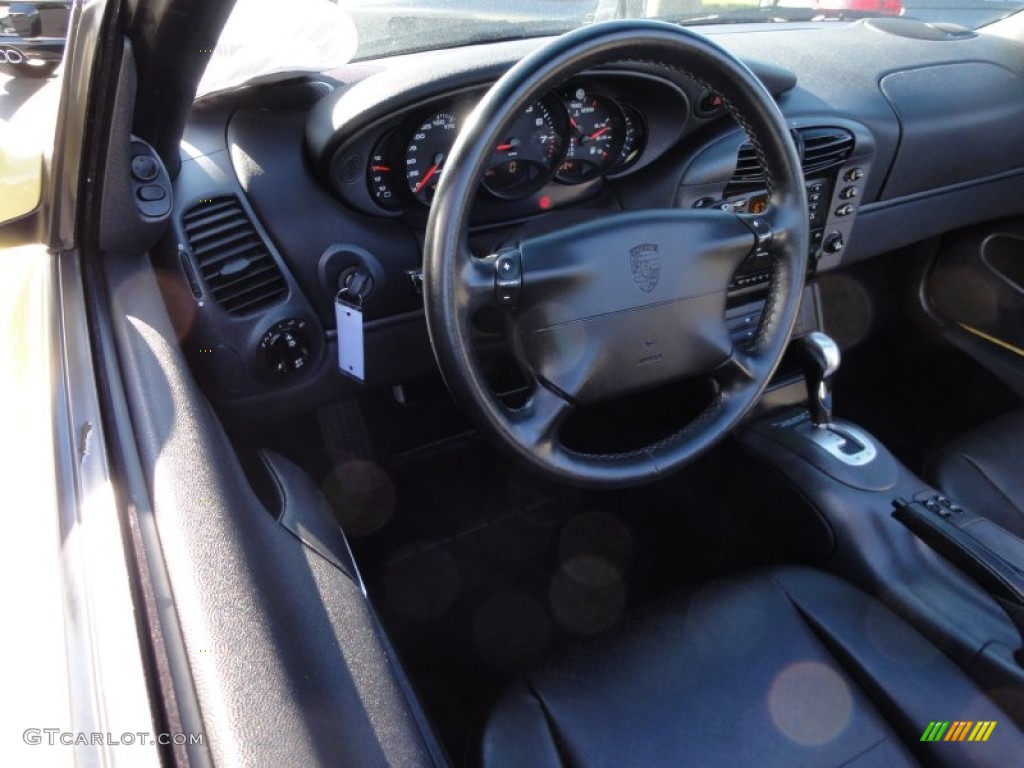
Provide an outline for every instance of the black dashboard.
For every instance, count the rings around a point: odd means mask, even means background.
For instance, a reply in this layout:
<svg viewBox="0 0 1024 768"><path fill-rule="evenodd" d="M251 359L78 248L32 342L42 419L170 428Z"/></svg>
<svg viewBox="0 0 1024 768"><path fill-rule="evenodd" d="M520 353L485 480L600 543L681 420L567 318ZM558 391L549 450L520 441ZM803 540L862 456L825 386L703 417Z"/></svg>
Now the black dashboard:
<svg viewBox="0 0 1024 768"><path fill-rule="evenodd" d="M424 229L432 192L457 131L486 87L541 41L517 41L359 63L319 76L241 89L196 102L182 145L181 168L174 183L174 233L155 251L168 304L198 374L225 415L280 420L364 387L337 372L334 299L342 286L358 285L365 314L366 384L395 387L434 371L418 290ZM826 271L985 219L1021 212L1024 151L1018 128L1024 121L1024 45L980 33L949 35L914 21L871 22L707 28L716 41L744 60L772 93L791 125L807 181L812 270ZM754 213L767 203L765 179L744 134L709 90L653 62L621 62L582 74L539 98L517 117L491 156L473 215L472 248L490 253L517 232L624 209L723 206ZM734 279L730 304L738 344L756 318L758 294L766 289L767 270L755 261L743 264ZM481 339L494 335L482 322Z"/></svg>

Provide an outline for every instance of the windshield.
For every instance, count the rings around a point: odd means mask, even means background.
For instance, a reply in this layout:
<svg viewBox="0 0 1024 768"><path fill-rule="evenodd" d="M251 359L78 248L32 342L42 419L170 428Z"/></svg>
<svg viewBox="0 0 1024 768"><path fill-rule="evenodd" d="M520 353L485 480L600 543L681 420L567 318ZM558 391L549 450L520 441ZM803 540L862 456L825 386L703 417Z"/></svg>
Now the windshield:
<svg viewBox="0 0 1024 768"><path fill-rule="evenodd" d="M559 34L585 24L617 18L654 18L692 26L708 24L813 22L825 24L871 17L901 17L971 28L983 26L1024 8L1024 0L292 0L285 5L276 0L239 0L214 52L200 89L201 94L246 81L258 76L295 71L328 70L352 61L462 45Z"/></svg>

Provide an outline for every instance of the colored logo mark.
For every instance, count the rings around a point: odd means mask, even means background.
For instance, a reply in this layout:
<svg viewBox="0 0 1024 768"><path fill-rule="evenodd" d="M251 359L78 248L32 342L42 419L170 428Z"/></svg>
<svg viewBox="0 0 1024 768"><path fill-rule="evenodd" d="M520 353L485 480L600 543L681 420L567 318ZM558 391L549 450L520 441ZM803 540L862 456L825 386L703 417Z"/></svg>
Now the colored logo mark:
<svg viewBox="0 0 1024 768"><path fill-rule="evenodd" d="M919 740L926 742L949 741L961 742L966 741L984 742L989 739L997 723L996 721L931 721Z"/></svg>

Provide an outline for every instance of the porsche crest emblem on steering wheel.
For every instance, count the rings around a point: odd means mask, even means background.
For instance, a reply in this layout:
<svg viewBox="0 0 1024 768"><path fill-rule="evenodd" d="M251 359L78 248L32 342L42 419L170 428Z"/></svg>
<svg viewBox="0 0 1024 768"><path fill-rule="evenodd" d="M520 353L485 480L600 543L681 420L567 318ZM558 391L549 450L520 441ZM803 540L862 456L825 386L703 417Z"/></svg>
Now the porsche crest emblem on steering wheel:
<svg viewBox="0 0 1024 768"><path fill-rule="evenodd" d="M660 276L660 257L658 244L642 243L630 249L630 266L634 281L642 291L649 293L656 287Z"/></svg>

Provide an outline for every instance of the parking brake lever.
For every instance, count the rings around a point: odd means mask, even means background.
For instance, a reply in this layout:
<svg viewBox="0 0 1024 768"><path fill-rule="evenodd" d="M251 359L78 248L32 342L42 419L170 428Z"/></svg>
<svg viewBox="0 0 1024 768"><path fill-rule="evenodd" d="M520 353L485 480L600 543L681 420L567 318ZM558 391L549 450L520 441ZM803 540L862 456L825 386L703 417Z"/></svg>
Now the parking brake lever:
<svg viewBox="0 0 1024 768"><path fill-rule="evenodd" d="M1013 654L1018 664L1024 667L1024 574L1020 570L1024 563L1011 563L949 519L950 513L944 508L917 501L895 499L893 517L904 525L923 541L968 576L993 597L1013 623L1021 636L1023 646Z"/></svg>

